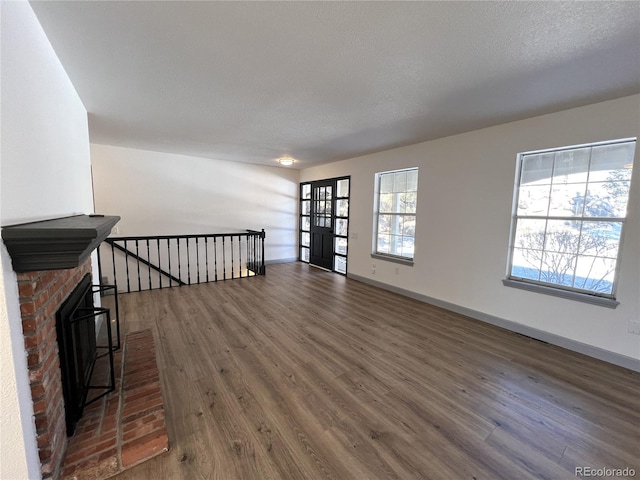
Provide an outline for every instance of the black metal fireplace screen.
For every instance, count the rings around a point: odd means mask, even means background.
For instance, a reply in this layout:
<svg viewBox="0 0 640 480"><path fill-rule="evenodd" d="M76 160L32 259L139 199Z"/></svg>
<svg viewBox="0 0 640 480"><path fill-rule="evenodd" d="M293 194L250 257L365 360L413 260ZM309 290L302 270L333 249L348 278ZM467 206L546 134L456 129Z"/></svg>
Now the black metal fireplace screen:
<svg viewBox="0 0 640 480"><path fill-rule="evenodd" d="M67 432L68 437L72 435L85 407L89 404L103 397L115 389L114 352L120 348L120 332L116 286L92 286L90 275L86 275L60 307L56 315L56 326L58 339ZM115 317L112 322L110 308L94 307L94 294L105 295L114 292L113 300L115 304Z"/></svg>

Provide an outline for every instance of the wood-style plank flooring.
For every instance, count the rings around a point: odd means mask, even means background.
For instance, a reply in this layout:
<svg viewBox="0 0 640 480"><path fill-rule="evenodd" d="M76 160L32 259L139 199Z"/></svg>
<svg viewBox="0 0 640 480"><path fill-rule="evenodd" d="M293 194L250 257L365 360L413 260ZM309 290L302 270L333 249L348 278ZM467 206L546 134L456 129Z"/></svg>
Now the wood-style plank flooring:
<svg viewBox="0 0 640 480"><path fill-rule="evenodd" d="M121 295L120 303L127 332L151 327L155 335L172 451L114 477L120 480L157 479L208 479L231 480L274 479L448 479L576 479L574 467L631 468L640 476L640 376L636 373L555 347L404 297L298 263L269 266L264 277Z"/></svg>

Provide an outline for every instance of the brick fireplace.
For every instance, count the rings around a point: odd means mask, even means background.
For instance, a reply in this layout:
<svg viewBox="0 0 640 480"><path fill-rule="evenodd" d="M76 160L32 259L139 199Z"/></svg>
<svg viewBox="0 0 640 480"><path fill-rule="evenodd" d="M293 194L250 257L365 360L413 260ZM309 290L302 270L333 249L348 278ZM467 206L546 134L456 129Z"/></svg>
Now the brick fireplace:
<svg viewBox="0 0 640 480"><path fill-rule="evenodd" d="M2 238L12 260L12 266L17 275L20 307L30 385L34 411L37 442L42 475L45 479L58 477L67 446L67 428L56 324L56 314L63 303L86 275L91 273L90 255L109 234L112 227L121 218L116 216L92 215L77 215L68 217L3 227Z"/></svg>
<svg viewBox="0 0 640 480"><path fill-rule="evenodd" d="M107 346L99 346L92 312L109 312L104 308L94 308L90 280L92 269L90 255L108 235L119 216L78 215L63 218L3 227L2 239L12 260L12 265L17 277L20 307L42 479L107 478L168 450L169 446L153 337L150 330L130 333L126 338L124 346L115 353L111 341L110 314L106 313ZM98 355L97 348L107 349L108 367L103 362L97 376L110 375L111 380L108 386L93 384L94 367L103 355ZM88 396L89 389L106 389L100 394ZM60 357L60 348L66 353Z"/></svg>
<svg viewBox="0 0 640 480"><path fill-rule="evenodd" d="M20 306L27 358L31 391L34 408L37 442L43 478L58 478L67 445L67 435L56 327L56 312L85 275L91 272L91 261L87 258L77 268L25 272L17 274L20 299Z"/></svg>

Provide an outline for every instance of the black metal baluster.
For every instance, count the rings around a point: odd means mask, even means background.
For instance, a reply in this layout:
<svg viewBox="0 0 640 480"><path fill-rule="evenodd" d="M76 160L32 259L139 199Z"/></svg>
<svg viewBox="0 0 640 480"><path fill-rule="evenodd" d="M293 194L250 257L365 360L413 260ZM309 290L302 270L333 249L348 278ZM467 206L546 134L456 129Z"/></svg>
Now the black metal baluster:
<svg viewBox="0 0 640 480"><path fill-rule="evenodd" d="M198 237L195 238L196 242L196 258L197 278L197 283L200 284L200 274L199 255L199 242Z"/></svg>
<svg viewBox="0 0 640 480"><path fill-rule="evenodd" d="M112 260L113 264L112 263L113 269L113 284L117 286L116 271L115 252L114 246L112 242L109 242L109 243L111 247ZM115 295L117 295L117 290L116 288Z"/></svg>
<svg viewBox="0 0 640 480"><path fill-rule="evenodd" d="M246 260L247 276L251 275L250 274L251 268L251 245L250 241L251 237L251 233L247 233L246 248Z"/></svg>
<svg viewBox="0 0 640 480"><path fill-rule="evenodd" d="M182 276L181 275L181 264L180 245L180 237L176 238L177 242L177 246L178 262L178 276L177 276L181 281Z"/></svg>
<svg viewBox="0 0 640 480"><path fill-rule="evenodd" d="M253 241L254 245L253 262L254 272L257 276L258 275L260 274L258 261L258 257L259 237L257 233L255 233Z"/></svg>
<svg viewBox="0 0 640 480"><path fill-rule="evenodd" d="M217 261L217 239L214 235L213 239L214 259L214 281L217 282L218 280Z"/></svg>
<svg viewBox="0 0 640 480"><path fill-rule="evenodd" d="M254 234L254 247L253 260L254 272L257 276L258 275L260 274L259 269L259 234L255 233L257 234Z"/></svg>
<svg viewBox="0 0 640 480"><path fill-rule="evenodd" d="M128 255L127 240L124 240L125 256L126 271L127 283L127 292L129 293L131 292L130 285L129 267L128 260Z"/></svg>
<svg viewBox="0 0 640 480"><path fill-rule="evenodd" d="M157 248L158 268L162 270L161 263L160 244L160 239L158 238L156 239L157 243ZM163 275L159 272L159 288L162 289L162 279Z"/></svg>
<svg viewBox="0 0 640 480"><path fill-rule="evenodd" d="M137 274L138 282L138 291L141 291L141 280L140 275L139 246L139 242L136 238L135 242L136 250Z"/></svg>
<svg viewBox="0 0 640 480"><path fill-rule="evenodd" d="M149 238L146 239L147 255L147 261L150 262L151 262L150 253ZM152 288L151 273L151 268L148 267L148 274L149 286L149 290L153 289Z"/></svg>
<svg viewBox="0 0 640 480"><path fill-rule="evenodd" d="M188 285L191 285L191 280L190 261L190 254L189 241L189 237L186 238L187 259L187 267Z"/></svg>
<svg viewBox="0 0 640 480"><path fill-rule="evenodd" d="M102 285L102 280L103 274L102 270L101 257L101 249L102 243L98 246L97 251L97 260L98 264L99 280L99 285Z"/></svg>
<svg viewBox="0 0 640 480"><path fill-rule="evenodd" d="M205 256L206 276L206 281L208 284L209 280L209 272L208 253L208 237L205 236L204 238L205 242Z"/></svg>
<svg viewBox="0 0 640 480"><path fill-rule="evenodd" d="M239 266L239 278L243 278L242 271L243 270L242 265L242 235L238 235L238 250L239 258L238 262Z"/></svg>

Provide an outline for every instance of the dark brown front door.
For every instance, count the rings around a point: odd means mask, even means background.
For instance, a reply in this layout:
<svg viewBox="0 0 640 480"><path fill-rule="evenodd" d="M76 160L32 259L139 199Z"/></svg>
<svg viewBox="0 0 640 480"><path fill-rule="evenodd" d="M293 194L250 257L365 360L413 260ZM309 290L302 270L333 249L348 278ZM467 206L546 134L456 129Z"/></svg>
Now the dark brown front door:
<svg viewBox="0 0 640 480"><path fill-rule="evenodd" d="M335 194L336 180L322 180L324 181L312 182L311 187L312 191L310 236L310 255L309 260L311 264L331 270L333 270L334 238L335 206Z"/></svg>

